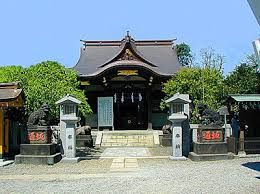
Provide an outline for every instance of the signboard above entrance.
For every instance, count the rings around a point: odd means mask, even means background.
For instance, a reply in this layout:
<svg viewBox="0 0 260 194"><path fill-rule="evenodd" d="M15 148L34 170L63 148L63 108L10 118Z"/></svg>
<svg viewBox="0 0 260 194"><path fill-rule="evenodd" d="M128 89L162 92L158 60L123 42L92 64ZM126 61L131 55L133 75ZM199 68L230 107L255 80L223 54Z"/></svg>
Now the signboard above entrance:
<svg viewBox="0 0 260 194"><path fill-rule="evenodd" d="M133 75L138 75L138 70L118 70L117 76L118 75L130 76Z"/></svg>

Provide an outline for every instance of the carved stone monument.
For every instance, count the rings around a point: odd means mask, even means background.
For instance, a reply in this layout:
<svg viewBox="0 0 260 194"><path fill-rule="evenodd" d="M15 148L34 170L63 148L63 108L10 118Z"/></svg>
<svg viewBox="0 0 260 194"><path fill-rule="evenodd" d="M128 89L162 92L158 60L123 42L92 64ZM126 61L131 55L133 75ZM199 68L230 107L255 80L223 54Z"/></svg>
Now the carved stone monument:
<svg viewBox="0 0 260 194"><path fill-rule="evenodd" d="M188 120L189 116L189 103L191 102L189 99L189 95L187 94L179 94L179 92L165 102L170 105L170 115L168 118L172 123L172 155L169 159L176 160L183 160L188 159L183 155L184 151L184 145L186 150L188 145L189 148L189 143L188 143L182 140L187 139L189 139L189 128L186 127L184 130L183 125L183 121ZM185 134L184 138L183 134ZM182 143L185 142L185 144Z"/></svg>
<svg viewBox="0 0 260 194"><path fill-rule="evenodd" d="M49 108L47 104L43 104L41 108L32 113L31 114L28 119L27 125L28 129L28 138L29 144L21 144L20 147L20 155L15 156L15 162L17 163L21 163L44 164L53 164L60 161L61 157L61 153L56 153L56 148L57 144L51 143L51 129L49 125Z"/></svg>
<svg viewBox="0 0 260 194"><path fill-rule="evenodd" d="M67 95L55 103L60 106L60 120L61 136L62 144L64 152L64 156L62 160L62 162L78 162L80 157L76 157L76 124L79 120L79 118L77 114L78 110L78 105L82 102L69 95Z"/></svg>

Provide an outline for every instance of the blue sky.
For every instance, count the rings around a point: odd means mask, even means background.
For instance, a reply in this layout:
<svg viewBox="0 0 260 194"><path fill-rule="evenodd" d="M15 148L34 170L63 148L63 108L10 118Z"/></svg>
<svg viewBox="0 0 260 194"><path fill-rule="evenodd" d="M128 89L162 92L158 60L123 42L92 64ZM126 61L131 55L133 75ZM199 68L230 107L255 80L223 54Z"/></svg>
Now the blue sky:
<svg viewBox="0 0 260 194"><path fill-rule="evenodd" d="M194 1L188 0L133 0L129 1L111 0L108 1L104 0L44 0L9 0L0 2L0 65L21 65L25 67L46 60L55 60L63 64L68 67L74 66L79 58L80 39L93 40L121 40L128 30L135 39L168 39L177 38L177 43L185 42L190 45L193 52L198 56L200 49L209 47L213 47L217 52L225 56L226 63L224 67L225 73L229 72L248 54L253 52L252 41L258 38L260 33L258 24L246 0L198 0Z"/></svg>

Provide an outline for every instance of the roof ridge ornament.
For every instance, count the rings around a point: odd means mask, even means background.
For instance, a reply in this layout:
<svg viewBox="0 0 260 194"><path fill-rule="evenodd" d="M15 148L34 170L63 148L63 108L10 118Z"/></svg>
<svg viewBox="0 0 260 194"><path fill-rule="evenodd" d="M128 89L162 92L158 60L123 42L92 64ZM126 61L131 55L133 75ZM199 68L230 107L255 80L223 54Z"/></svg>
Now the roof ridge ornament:
<svg viewBox="0 0 260 194"><path fill-rule="evenodd" d="M129 43L130 43L131 39L131 37L129 31L127 31L127 33L125 37L125 41Z"/></svg>

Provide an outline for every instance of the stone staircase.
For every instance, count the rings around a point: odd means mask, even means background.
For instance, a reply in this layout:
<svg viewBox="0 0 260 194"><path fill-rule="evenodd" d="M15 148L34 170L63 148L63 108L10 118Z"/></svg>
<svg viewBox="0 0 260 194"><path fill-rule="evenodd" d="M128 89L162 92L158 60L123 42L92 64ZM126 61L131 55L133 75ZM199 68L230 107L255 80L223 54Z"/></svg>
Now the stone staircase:
<svg viewBox="0 0 260 194"><path fill-rule="evenodd" d="M159 145L159 136L158 132L152 131L112 131L110 132L101 132L102 137L100 137L100 141L98 144L102 147L153 147L157 145Z"/></svg>

